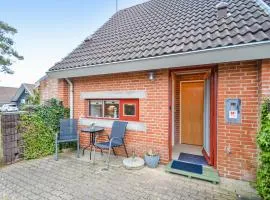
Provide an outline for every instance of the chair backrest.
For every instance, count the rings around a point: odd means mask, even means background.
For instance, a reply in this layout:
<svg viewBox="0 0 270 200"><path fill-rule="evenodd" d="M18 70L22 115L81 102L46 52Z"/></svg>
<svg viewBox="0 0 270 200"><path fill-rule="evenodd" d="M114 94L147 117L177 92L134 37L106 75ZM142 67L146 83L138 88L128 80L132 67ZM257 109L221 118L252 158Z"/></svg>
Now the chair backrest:
<svg viewBox="0 0 270 200"><path fill-rule="evenodd" d="M76 139L77 137L77 120L75 119L61 119L60 122L60 129L59 140L67 140Z"/></svg>
<svg viewBox="0 0 270 200"><path fill-rule="evenodd" d="M128 122L116 121L114 121L112 126L110 138L114 137L123 138L124 138L126 130L126 129Z"/></svg>

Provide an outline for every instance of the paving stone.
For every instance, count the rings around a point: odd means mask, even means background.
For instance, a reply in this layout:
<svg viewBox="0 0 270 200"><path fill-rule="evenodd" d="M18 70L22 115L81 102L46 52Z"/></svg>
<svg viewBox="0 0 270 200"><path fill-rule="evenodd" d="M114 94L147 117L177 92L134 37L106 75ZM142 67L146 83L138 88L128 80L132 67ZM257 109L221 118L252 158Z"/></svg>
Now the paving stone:
<svg viewBox="0 0 270 200"><path fill-rule="evenodd" d="M5 199L14 199L18 200L29 199L51 199L58 200L86 199L101 200L105 199L130 200L156 200L203 199L235 199L235 195L234 191L228 190L228 186L213 185L213 184L164 172L164 168L162 165L157 169L144 168L138 171L127 170L121 165L122 157L112 158L112 167L107 171L102 170L106 164L101 158L97 158L97 165L93 165L86 157L78 159L73 156L67 155L61 155L59 161L54 161L52 156L41 159L28 161L24 161L0 169L0 200Z"/></svg>

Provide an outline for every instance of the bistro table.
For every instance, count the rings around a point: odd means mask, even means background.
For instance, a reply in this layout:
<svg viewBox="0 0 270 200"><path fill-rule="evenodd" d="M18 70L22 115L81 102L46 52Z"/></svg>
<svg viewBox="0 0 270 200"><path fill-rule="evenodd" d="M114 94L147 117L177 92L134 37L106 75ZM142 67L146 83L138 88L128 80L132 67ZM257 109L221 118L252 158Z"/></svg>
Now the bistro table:
<svg viewBox="0 0 270 200"><path fill-rule="evenodd" d="M89 141L89 146L84 147L83 150L83 156L84 154L85 149L89 148L87 147L91 147L90 150L90 161L91 159L91 154L93 145L94 147L95 142L96 134L101 132L104 131L104 128L102 127L95 126L93 127L82 128L81 131L82 132L90 134Z"/></svg>

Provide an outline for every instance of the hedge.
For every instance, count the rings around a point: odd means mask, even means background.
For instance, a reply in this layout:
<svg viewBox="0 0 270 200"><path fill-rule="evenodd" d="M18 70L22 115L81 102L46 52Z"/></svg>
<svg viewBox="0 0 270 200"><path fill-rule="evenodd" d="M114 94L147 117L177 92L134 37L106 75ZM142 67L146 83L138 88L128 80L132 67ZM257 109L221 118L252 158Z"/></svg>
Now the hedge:
<svg viewBox="0 0 270 200"><path fill-rule="evenodd" d="M46 105L42 105L31 108L32 111L21 115L20 130L21 130L24 144L24 159L33 159L53 154L55 150L54 139L55 141L55 135L59 130L60 119L69 117L69 110L63 107L59 101L55 99L51 99Z"/></svg>
<svg viewBox="0 0 270 200"><path fill-rule="evenodd" d="M259 160L259 166L257 172L257 189L262 198L266 200L270 200L270 100L268 99L267 101L266 99L262 106L261 117L261 123L260 130L257 136L257 143L260 149Z"/></svg>

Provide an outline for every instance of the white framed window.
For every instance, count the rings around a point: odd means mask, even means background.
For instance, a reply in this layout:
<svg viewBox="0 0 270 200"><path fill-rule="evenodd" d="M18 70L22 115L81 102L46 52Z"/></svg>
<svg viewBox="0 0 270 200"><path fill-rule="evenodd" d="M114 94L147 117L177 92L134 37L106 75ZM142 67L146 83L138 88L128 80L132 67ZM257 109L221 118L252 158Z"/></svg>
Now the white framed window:
<svg viewBox="0 0 270 200"><path fill-rule="evenodd" d="M119 101L117 100L107 100L103 101L104 103L104 117L107 118L111 118L118 119L119 117Z"/></svg>
<svg viewBox="0 0 270 200"><path fill-rule="evenodd" d="M91 100L89 103L89 116L96 117L103 117L103 101L101 100Z"/></svg>
<svg viewBox="0 0 270 200"><path fill-rule="evenodd" d="M25 104L26 102L26 100L25 99L21 99L20 102L21 104Z"/></svg>

